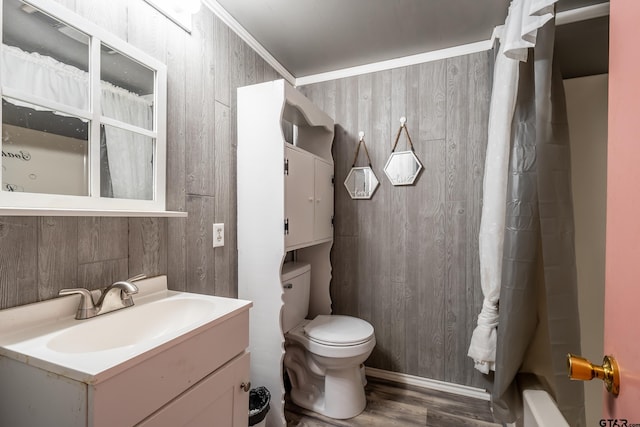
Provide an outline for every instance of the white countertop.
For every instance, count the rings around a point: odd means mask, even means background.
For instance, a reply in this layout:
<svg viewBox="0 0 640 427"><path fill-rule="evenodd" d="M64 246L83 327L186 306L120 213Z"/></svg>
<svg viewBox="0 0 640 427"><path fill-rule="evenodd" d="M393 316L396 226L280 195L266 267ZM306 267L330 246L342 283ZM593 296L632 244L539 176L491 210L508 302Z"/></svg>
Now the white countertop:
<svg viewBox="0 0 640 427"><path fill-rule="evenodd" d="M37 303L0 310L0 355L88 384L98 383L192 336L250 308L253 304L249 301L167 290L166 275L135 282L140 292L133 296L134 306L84 320L76 320L75 315L80 295L61 297Z"/></svg>

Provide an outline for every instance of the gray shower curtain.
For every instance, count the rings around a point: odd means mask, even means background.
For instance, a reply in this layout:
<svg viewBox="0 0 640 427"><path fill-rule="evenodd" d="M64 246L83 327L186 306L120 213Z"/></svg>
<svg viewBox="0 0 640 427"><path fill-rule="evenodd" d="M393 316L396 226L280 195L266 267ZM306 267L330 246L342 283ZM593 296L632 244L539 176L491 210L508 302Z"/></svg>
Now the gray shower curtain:
<svg viewBox="0 0 640 427"><path fill-rule="evenodd" d="M535 48L529 50L529 61L521 63L516 106L513 122L506 209L506 218L497 339L495 375L492 396L492 405L496 419L503 422L515 422L517 408L521 408L521 392L518 388L518 377L528 371L537 375L554 395L562 413L571 426L585 426L583 383L568 380L566 368L566 353L580 353L580 336L578 312L568 126L562 80L558 70L553 65L555 23L552 19L539 30Z"/></svg>

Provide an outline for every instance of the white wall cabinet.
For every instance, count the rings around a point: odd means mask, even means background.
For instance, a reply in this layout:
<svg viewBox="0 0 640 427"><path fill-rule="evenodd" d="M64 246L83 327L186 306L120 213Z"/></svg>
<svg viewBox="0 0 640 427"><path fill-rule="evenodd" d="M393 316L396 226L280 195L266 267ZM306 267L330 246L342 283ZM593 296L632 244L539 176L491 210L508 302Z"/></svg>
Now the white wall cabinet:
<svg viewBox="0 0 640 427"><path fill-rule="evenodd" d="M309 154L286 145L285 150L285 172L284 176L285 188L285 217L284 221L285 245L288 249L309 244L314 239L314 158Z"/></svg>
<svg viewBox="0 0 640 427"><path fill-rule="evenodd" d="M298 248L331 240L333 236L333 177L334 171L333 164L293 145L285 144L285 245L287 250L293 250Z"/></svg>
<svg viewBox="0 0 640 427"><path fill-rule="evenodd" d="M284 80L238 88L238 297L253 301L250 325L251 381L254 386L266 386L272 395L271 408L267 420L267 427L285 426L284 395L282 362L284 354L284 338L280 322L282 299L281 269L287 253L294 250L298 260L311 263L311 287L310 316L331 313L329 286L331 278L330 252L333 239L333 179L334 169L331 151L334 133L334 121ZM286 142L283 130L295 136Z"/></svg>
<svg viewBox="0 0 640 427"><path fill-rule="evenodd" d="M314 193L315 199L314 222L314 239L319 242L329 239L333 239L334 196L334 165L317 158L314 161Z"/></svg>

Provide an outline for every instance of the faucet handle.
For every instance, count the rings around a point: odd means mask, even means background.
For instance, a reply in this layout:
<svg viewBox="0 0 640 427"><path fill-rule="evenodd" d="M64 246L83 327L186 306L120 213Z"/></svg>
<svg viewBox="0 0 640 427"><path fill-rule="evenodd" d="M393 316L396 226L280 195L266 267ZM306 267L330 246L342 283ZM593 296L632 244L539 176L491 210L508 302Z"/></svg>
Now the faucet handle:
<svg viewBox="0 0 640 427"><path fill-rule="evenodd" d="M84 319L95 316L97 311L93 299L91 292L84 288L72 288L70 289L64 289L60 290L58 295L61 296L76 294L80 294L80 303L78 307L76 315L76 319Z"/></svg>
<svg viewBox="0 0 640 427"><path fill-rule="evenodd" d="M76 294L80 294L81 297L80 306L84 308L92 308L94 304L91 292L84 288L72 288L68 289L64 289L60 290L58 295L61 296Z"/></svg>

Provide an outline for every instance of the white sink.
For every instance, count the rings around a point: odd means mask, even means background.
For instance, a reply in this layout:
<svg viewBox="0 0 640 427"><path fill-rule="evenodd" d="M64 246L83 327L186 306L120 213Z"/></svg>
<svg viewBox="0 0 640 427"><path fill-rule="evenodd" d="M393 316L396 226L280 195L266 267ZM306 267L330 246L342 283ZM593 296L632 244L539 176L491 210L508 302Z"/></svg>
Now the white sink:
<svg viewBox="0 0 640 427"><path fill-rule="evenodd" d="M122 310L109 315L97 316L93 321L83 321L76 326L65 329L58 334L54 334L46 344L51 350L66 353L87 353L107 350L127 346L135 346L145 341L156 340L168 334L172 335L187 330L193 326L200 324L214 313L220 304L210 299L204 299L200 296L184 295L176 295Z"/></svg>
<svg viewBox="0 0 640 427"><path fill-rule="evenodd" d="M211 327L242 310L248 310L251 305L249 301L166 290L166 275L135 282L141 291L134 297L134 306L85 320L78 320L74 318L79 299L77 295L60 298L0 311L0 354L49 371L88 383L104 379L120 371L141 358L149 357L176 343L196 333L199 329Z"/></svg>

